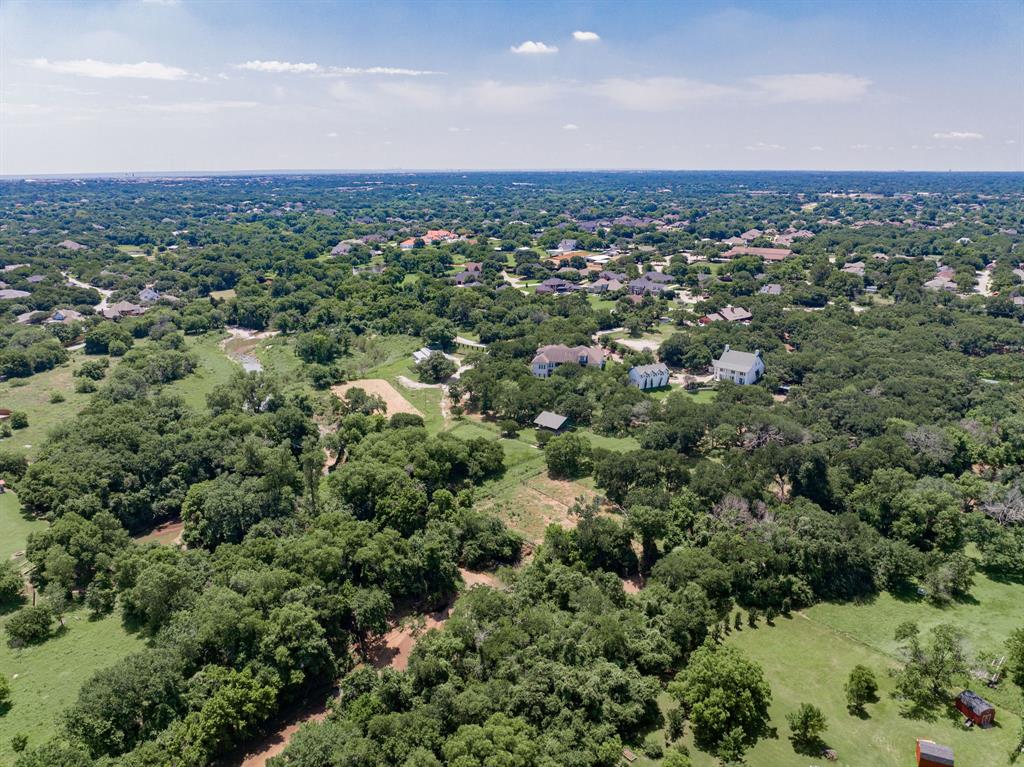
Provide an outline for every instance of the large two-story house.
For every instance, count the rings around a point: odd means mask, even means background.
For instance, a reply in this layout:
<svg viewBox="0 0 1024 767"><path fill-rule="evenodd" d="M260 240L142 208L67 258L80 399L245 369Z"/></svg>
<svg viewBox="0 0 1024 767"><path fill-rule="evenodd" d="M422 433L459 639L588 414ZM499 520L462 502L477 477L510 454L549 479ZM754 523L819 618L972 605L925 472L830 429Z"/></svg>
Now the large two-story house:
<svg viewBox="0 0 1024 767"><path fill-rule="evenodd" d="M742 385L755 384L763 374L765 369L760 350L751 353L732 350L727 343L720 358L713 361L714 377L717 381L727 380Z"/></svg>
<svg viewBox="0 0 1024 767"><path fill-rule="evenodd" d="M575 363L581 366L603 367L605 361L604 350L599 347L578 346L572 347L558 344L540 347L531 362L531 372L535 377L547 378L555 368L562 364Z"/></svg>

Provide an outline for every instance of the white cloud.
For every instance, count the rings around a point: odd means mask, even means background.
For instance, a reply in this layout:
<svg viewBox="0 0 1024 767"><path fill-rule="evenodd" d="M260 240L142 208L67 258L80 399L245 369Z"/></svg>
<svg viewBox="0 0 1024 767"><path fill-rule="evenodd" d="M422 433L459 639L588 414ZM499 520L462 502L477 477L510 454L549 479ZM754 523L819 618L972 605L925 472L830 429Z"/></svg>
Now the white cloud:
<svg viewBox="0 0 1024 767"><path fill-rule="evenodd" d="M224 101L200 101L159 104L148 104L142 105L138 108L148 111L171 113L204 114L229 109L242 109L253 108L261 106L260 102L222 100Z"/></svg>
<svg viewBox="0 0 1024 767"><path fill-rule="evenodd" d="M596 33L591 31L580 31L578 30L573 32L573 39L582 42L593 42L598 41L602 38Z"/></svg>
<svg viewBox="0 0 1024 767"><path fill-rule="evenodd" d="M640 79L612 78L604 80L591 87L593 93L608 100L625 109L641 111L667 111L736 94L735 88L678 77L652 77Z"/></svg>
<svg viewBox="0 0 1024 767"><path fill-rule="evenodd" d="M333 131L325 134L327 138L334 138L338 137L338 133Z"/></svg>
<svg viewBox="0 0 1024 767"><path fill-rule="evenodd" d="M746 146L743 148L748 151L778 151L786 148L782 145L774 143L757 142Z"/></svg>
<svg viewBox="0 0 1024 767"><path fill-rule="evenodd" d="M1009 139L1005 141L1006 146L1007 145L1014 145L1018 142L1017 141L1013 139Z"/></svg>
<svg viewBox="0 0 1024 767"><path fill-rule="evenodd" d="M851 144L850 147L851 150L860 151L864 150L869 149L869 145L862 143Z"/></svg>
<svg viewBox="0 0 1024 767"><path fill-rule="evenodd" d="M969 131L950 131L948 132L939 132L933 133L933 138L943 140L979 140L984 138L983 134Z"/></svg>
<svg viewBox="0 0 1024 767"><path fill-rule="evenodd" d="M869 79L848 74L834 73L809 73L753 77L749 81L762 96L774 102L847 102L858 100L863 97L872 83Z"/></svg>
<svg viewBox="0 0 1024 767"><path fill-rule="evenodd" d="M170 7L180 5L180 0L141 0L142 5L149 5Z"/></svg>
<svg viewBox="0 0 1024 767"><path fill-rule="evenodd" d="M815 145L810 147L810 151L817 152L819 152L824 151L824 147L823 147L819 145Z"/></svg>
<svg viewBox="0 0 1024 767"><path fill-rule="evenodd" d="M234 66L238 69L275 74L285 73L290 74L314 74L328 76L384 75L397 76L420 76L442 74L439 72L397 67L385 67L381 66L365 67L350 67L324 66L314 62L293 62L273 60L251 60Z"/></svg>
<svg viewBox="0 0 1024 767"><path fill-rule="evenodd" d="M442 72L429 70L421 70L408 68L375 66L366 68L356 67L329 67L324 70L325 74L338 76L357 75L383 75L406 76L423 76L444 74Z"/></svg>
<svg viewBox="0 0 1024 767"><path fill-rule="evenodd" d="M320 71L320 67L317 63L293 62L273 60L251 60L234 66L238 69L268 73L307 73Z"/></svg>
<svg viewBox="0 0 1024 767"><path fill-rule="evenodd" d="M131 64L122 64L106 62L89 59L58 61L51 61L46 58L36 58L23 63L37 69L57 73L105 79L124 78L163 80L180 80L188 77L189 73L183 69L154 62L142 62Z"/></svg>
<svg viewBox="0 0 1024 767"><path fill-rule="evenodd" d="M562 130L567 131L579 131L579 126L572 123L568 123L562 126Z"/></svg>
<svg viewBox="0 0 1024 767"><path fill-rule="evenodd" d="M510 50L514 53L526 55L547 54L553 54L558 52L558 47L537 41L526 41L517 46L512 46Z"/></svg>

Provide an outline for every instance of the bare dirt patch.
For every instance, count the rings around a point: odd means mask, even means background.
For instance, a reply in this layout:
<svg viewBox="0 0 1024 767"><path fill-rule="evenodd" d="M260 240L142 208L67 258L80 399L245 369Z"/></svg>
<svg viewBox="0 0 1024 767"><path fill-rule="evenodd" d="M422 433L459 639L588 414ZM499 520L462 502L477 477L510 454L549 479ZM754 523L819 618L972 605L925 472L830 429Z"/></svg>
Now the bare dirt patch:
<svg viewBox="0 0 1024 767"><path fill-rule="evenodd" d="M396 413L408 413L422 416L423 414L403 397L390 382L383 379L360 379L331 387L331 392L341 398L350 388L360 388L368 393L380 396L385 402L387 409L387 415L392 415Z"/></svg>
<svg viewBox="0 0 1024 767"><path fill-rule="evenodd" d="M551 479L542 473L530 478L508 493L496 498L482 501L477 508L495 514L513 529L525 536L527 540L536 543L543 539L545 529L551 524L557 524L568 530L576 526L577 520L569 513L578 498L582 497L586 503L598 496L595 491L577 482Z"/></svg>
<svg viewBox="0 0 1024 767"><path fill-rule="evenodd" d="M328 701L317 701L305 703L280 716L281 725L278 729L248 744L244 753L238 753L222 759L217 762L218 767L265 767L269 759L279 755L284 751L291 739L301 726L309 722L320 722L326 718L328 711Z"/></svg>
<svg viewBox="0 0 1024 767"><path fill-rule="evenodd" d="M135 539L140 543L148 543L153 542L163 545L181 545L184 524L181 520L172 520L158 526L148 533Z"/></svg>
<svg viewBox="0 0 1024 767"><path fill-rule="evenodd" d="M450 617L451 609L450 605L440 610L423 615L408 616L395 621L393 628L373 642L368 652L368 661L376 669L392 668L403 672L407 668L410 655L419 637L430 629L441 628Z"/></svg>

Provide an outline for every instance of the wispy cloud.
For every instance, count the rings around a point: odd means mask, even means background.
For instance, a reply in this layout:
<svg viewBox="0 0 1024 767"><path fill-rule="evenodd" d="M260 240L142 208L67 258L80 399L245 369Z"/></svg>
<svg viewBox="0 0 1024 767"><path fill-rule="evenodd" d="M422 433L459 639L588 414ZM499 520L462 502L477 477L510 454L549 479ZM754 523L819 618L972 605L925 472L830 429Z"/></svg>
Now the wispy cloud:
<svg viewBox="0 0 1024 767"><path fill-rule="evenodd" d="M579 126L572 123L568 123L562 126L562 130L567 131L579 131Z"/></svg>
<svg viewBox="0 0 1024 767"><path fill-rule="evenodd" d="M273 60L252 60L235 65L236 69L268 73L308 73L320 71L320 67L317 63L293 62Z"/></svg>
<svg viewBox="0 0 1024 767"><path fill-rule="evenodd" d="M549 102L564 91L553 84L512 84L495 81L481 81L468 87L457 97L460 102L464 100L481 109L499 112L516 112L525 111Z"/></svg>
<svg viewBox="0 0 1024 767"><path fill-rule="evenodd" d="M810 151L815 152L819 152L824 151L824 147L823 147L819 145L814 145L810 147Z"/></svg>
<svg viewBox="0 0 1024 767"><path fill-rule="evenodd" d="M34 68L55 73L104 79L123 78L162 80L181 80L190 76L186 69L154 62L118 63L105 62L91 59L52 61L46 58L35 58L22 63Z"/></svg>
<svg viewBox="0 0 1024 767"><path fill-rule="evenodd" d="M845 102L856 101L864 96L872 83L868 78L839 73L804 73L753 77L749 81L759 93L771 101L780 102Z"/></svg>
<svg viewBox="0 0 1024 767"><path fill-rule="evenodd" d="M530 41L528 40L517 46L512 46L510 50L515 54L526 55L553 54L558 52L558 47L537 41Z"/></svg>
<svg viewBox="0 0 1024 767"><path fill-rule="evenodd" d="M395 76L421 76L443 74L435 71L396 67L372 66L373 67L327 66L313 62L294 62L274 60L251 60L235 65L235 69L274 74L314 74L326 76L390 75Z"/></svg>
<svg viewBox="0 0 1024 767"><path fill-rule="evenodd" d="M247 109L261 106L260 102L232 100L222 100L220 101L198 101L157 104L147 104L137 107L141 110L167 113L206 114L231 109Z"/></svg>
<svg viewBox="0 0 1024 767"><path fill-rule="evenodd" d="M745 146L744 149L748 151L779 151L785 149L784 146L776 143L757 142Z"/></svg>
<svg viewBox="0 0 1024 767"><path fill-rule="evenodd" d="M601 39L599 35L592 31L582 31L578 30L573 32L573 39L582 42L595 42Z"/></svg>
<svg viewBox="0 0 1024 767"><path fill-rule="evenodd" d="M141 4L146 5L160 6L171 7L180 5L181 0L140 0Z"/></svg>
<svg viewBox="0 0 1024 767"><path fill-rule="evenodd" d="M609 78L598 83L589 89L596 95L602 97L625 109L641 111L668 111L690 105L735 95L736 90L730 87L679 77L652 77L639 79L617 78Z"/></svg>
<svg viewBox="0 0 1024 767"><path fill-rule="evenodd" d="M933 138L941 140L979 140L984 138L983 134L977 132L967 131L951 131L947 132L939 132L933 133Z"/></svg>

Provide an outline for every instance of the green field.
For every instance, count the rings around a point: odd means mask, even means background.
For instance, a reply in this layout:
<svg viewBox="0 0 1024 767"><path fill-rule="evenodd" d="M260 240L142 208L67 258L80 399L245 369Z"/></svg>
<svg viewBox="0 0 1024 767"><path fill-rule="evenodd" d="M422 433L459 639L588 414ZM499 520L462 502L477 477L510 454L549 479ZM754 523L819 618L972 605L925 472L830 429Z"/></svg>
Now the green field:
<svg viewBox="0 0 1024 767"><path fill-rule="evenodd" d="M65 616L66 629L60 634L39 645L15 650L0 641L0 673L12 683L12 705L0 722L0 765L10 765L13 761L10 740L13 735L22 733L28 736L30 746L39 744L55 733L61 712L74 701L81 685L97 670L109 666L120 658L145 646L140 638L125 631L118 612L101 620L91 621L83 608Z"/></svg>
<svg viewBox="0 0 1024 767"><path fill-rule="evenodd" d="M967 767L1006 767L1008 753L1016 742L1020 724L1020 692L1007 680L995 691L974 680L959 680L993 702L997 709L998 727L965 730L952 706L938 710L931 720L908 718L901 713L901 703L892 697L893 680L887 673L897 666L893 636L896 626L907 620L916 620L924 631L939 623L951 623L963 629L969 660L980 652L999 650L1011 630L1021 625L1024 586L999 583L978 575L971 600L942 610L923 602L901 602L887 594L862 605L821 604L787 618L778 618L774 625L732 632L727 640L763 666L773 693L772 722L778 737L761 741L747 756L747 764L758 767L803 767L832 764L842 767L913 767L916 738L930 739L954 748L957 764ZM804 702L815 704L825 713L829 726L822 739L839 754L837 762L796 754L788 738L789 730L784 717ZM874 670L880 686L879 702L868 705L865 719L846 711L843 685L853 665L862 664ZM689 733L686 738L696 767L715 767L718 761L694 748ZM643 767L658 763L644 758L636 763ZM648 737L661 741L661 732Z"/></svg>
<svg viewBox="0 0 1024 767"><path fill-rule="evenodd" d="M192 374L165 387L166 391L180 395L189 407L200 412L206 412L206 395L218 385L227 381L234 372L241 369L238 365L229 359L220 347L220 342L228 336L218 332L187 338L187 348L197 357L197 367Z"/></svg>
<svg viewBox="0 0 1024 767"><path fill-rule="evenodd" d="M28 378L12 379L0 384L0 403L7 409L26 411L30 425L26 428L14 431L12 437L0 440L0 448L25 455L31 460L35 457L49 432L57 425L69 421L89 403L90 394L79 394L74 391L75 380L72 374L85 360L97 357L87 357L82 350L70 352L68 362L53 369L36 374ZM50 398L53 393L64 395L65 401L51 404Z"/></svg>
<svg viewBox="0 0 1024 767"><path fill-rule="evenodd" d="M20 504L14 492L8 491L0 495L0 558L5 560L12 557L16 552L23 551L29 533L44 528L46 523L40 520L28 518L22 515Z"/></svg>
<svg viewBox="0 0 1024 767"><path fill-rule="evenodd" d="M8 647L5 636L0 639L0 674L12 684L12 705L0 721L0 765L6 766L14 762L9 739L14 734L23 733L28 736L30 745L37 745L54 733L59 713L74 700L80 686L91 674L141 646L142 641L124 631L118 614L96 621L90 621L84 609L65 616L66 631L42 644L16 650ZM28 533L46 526L44 522L23 518L15 494L8 492L0 496L0 556L7 558L17 551L24 550ZM11 613L0 617L0 637L3 624Z"/></svg>

